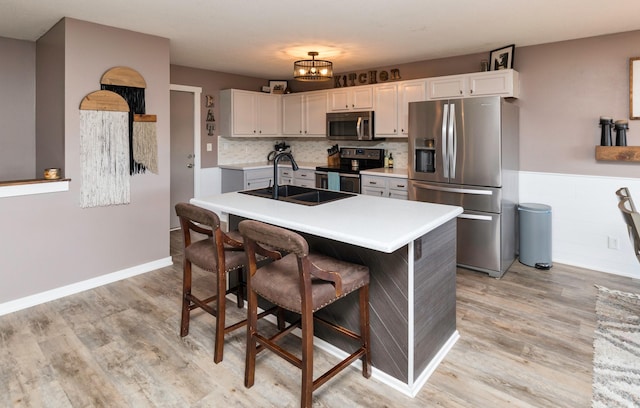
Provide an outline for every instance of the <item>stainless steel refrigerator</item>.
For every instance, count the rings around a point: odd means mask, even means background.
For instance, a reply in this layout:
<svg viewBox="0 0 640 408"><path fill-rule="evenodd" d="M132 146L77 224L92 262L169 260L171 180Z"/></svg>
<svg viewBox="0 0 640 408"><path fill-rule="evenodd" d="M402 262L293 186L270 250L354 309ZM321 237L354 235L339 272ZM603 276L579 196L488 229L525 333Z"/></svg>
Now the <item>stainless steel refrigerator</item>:
<svg viewBox="0 0 640 408"><path fill-rule="evenodd" d="M459 99L409 103L409 129L408 150L409 198L413 200L462 206L465 212L457 218L457 262L460 266L485 272L494 277L501 277L516 258L516 208L518 201L519 139L518 106L500 97L478 97Z"/></svg>

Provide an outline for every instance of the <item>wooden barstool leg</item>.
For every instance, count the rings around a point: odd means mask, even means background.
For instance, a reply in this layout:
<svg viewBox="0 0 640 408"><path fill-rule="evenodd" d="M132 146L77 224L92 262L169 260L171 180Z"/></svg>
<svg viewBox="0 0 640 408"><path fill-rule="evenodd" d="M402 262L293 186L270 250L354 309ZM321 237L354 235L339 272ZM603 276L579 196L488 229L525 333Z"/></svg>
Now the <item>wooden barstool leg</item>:
<svg viewBox="0 0 640 408"><path fill-rule="evenodd" d="M244 306L244 300L243 287L245 286L244 281L244 268L240 268L236 270L237 276L236 296L237 298L237 307L239 308L243 308Z"/></svg>
<svg viewBox="0 0 640 408"><path fill-rule="evenodd" d="M183 280L182 303L181 329L180 333L181 337L185 337L189 332L190 310L190 299L191 292L192 278L191 263L185 259L183 262Z"/></svg>
<svg viewBox="0 0 640 408"><path fill-rule="evenodd" d="M218 363L222 361L223 357L223 352L225 328L225 323L226 279L226 274L224 271L224 266L218 270L217 277L217 291L216 302L217 306L216 315L216 328L214 352L214 363Z"/></svg>
<svg viewBox="0 0 640 408"><path fill-rule="evenodd" d="M256 293L248 289L247 294L248 301L247 322L247 335L245 359L245 387L249 388L253 386L255 377L256 346L257 314L257 297Z"/></svg>
<svg viewBox="0 0 640 408"><path fill-rule="evenodd" d="M313 380L313 314L310 307L305 309L303 306L302 317L302 368L301 405L302 408L311 408L312 404Z"/></svg>
<svg viewBox="0 0 640 408"><path fill-rule="evenodd" d="M362 357L362 373L365 378L370 378L371 374L371 363L370 340L369 304L369 286L368 284L359 289L360 327L360 335L362 338L363 347L365 348L365 353Z"/></svg>

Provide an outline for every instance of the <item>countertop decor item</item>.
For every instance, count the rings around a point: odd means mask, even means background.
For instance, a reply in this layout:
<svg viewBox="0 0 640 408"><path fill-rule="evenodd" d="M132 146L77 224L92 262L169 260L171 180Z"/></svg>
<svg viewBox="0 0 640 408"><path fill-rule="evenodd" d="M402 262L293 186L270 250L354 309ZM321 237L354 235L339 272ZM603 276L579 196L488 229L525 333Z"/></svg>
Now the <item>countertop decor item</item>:
<svg viewBox="0 0 640 408"><path fill-rule="evenodd" d="M593 380L593 391L592 408L619 406L640 406L640 360L635 352L640 348L640 295L610 289L596 285L598 290L595 307L596 311L597 325L594 335Z"/></svg>
<svg viewBox="0 0 640 408"><path fill-rule="evenodd" d="M301 60L294 62L294 79L301 81L323 81L332 79L333 75L333 63L326 60L315 60L315 56L319 55L317 51L307 52L311 59Z"/></svg>
<svg viewBox="0 0 640 408"><path fill-rule="evenodd" d="M44 178L47 180L55 180L60 179L61 175L61 173L60 168L48 168L44 170Z"/></svg>

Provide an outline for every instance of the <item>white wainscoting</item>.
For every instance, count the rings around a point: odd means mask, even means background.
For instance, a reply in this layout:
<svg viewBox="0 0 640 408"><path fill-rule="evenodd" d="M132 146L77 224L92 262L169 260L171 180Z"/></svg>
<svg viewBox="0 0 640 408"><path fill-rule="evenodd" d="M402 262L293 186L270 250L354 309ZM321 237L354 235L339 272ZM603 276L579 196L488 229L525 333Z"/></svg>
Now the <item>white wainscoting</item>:
<svg viewBox="0 0 640 408"><path fill-rule="evenodd" d="M557 262L620 275L640 278L640 263L634 254L625 223L617 206L618 200L615 191L621 187L628 187L636 203L640 203L640 178L621 178L549 173L520 172L520 203L540 203L552 206L552 260ZM609 236L618 242L618 249L609 249Z"/></svg>
<svg viewBox="0 0 640 408"><path fill-rule="evenodd" d="M214 167L212 168L204 168L200 169L200 193L198 198L205 197L221 193L221 172L219 167Z"/></svg>

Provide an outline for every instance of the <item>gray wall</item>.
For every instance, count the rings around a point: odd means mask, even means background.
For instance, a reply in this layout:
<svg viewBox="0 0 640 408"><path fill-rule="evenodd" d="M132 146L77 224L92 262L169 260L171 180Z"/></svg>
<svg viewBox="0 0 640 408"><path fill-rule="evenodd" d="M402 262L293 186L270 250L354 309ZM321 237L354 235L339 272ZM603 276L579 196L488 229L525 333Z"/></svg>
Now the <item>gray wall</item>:
<svg viewBox="0 0 640 408"><path fill-rule="evenodd" d="M0 224L3 232L0 237L0 303L5 302L169 257L169 126L169 40L65 18L64 23L65 76L64 101L65 175L71 179L70 191L66 192L4 198L0 199ZM126 205L81 209L79 205L80 177L79 142L79 104L83 97L100 87L99 81L103 73L110 68L119 65L129 66L140 72L147 82L146 97L147 113L158 115L157 132L159 152L159 176L149 173L131 177L131 203Z"/></svg>
<svg viewBox="0 0 640 408"><path fill-rule="evenodd" d="M521 74L522 96L520 103L520 156L521 170L556 173L625 177L640 177L639 163L595 162L595 146L600 143L599 117L604 115L619 119L629 119L629 58L640 56L640 31L625 33L516 49L516 67ZM627 140L629 145L640 145L640 121L629 121Z"/></svg>
<svg viewBox="0 0 640 408"><path fill-rule="evenodd" d="M62 176L65 177L65 90L65 22L61 20L36 42L36 141L35 170L36 178L41 178L45 168L60 168Z"/></svg>
<svg viewBox="0 0 640 408"><path fill-rule="evenodd" d="M520 72L521 85L520 110L520 169L524 171L623 177L640 177L640 169L637 163L595 162L595 147L600 141L599 117L604 115L620 119L629 119L629 58L640 56L640 30L625 33L526 47L516 47L514 55L514 68ZM488 52L451 58L372 68L379 71L399 68L403 80L480 71L480 59L488 59ZM640 145L640 121L630 121L627 139L629 145ZM332 88L333 82L315 85L290 81L293 90Z"/></svg>
<svg viewBox="0 0 640 408"><path fill-rule="evenodd" d="M220 122L218 96L220 90L232 88L255 91L259 91L263 85L268 85L268 80L238 75L206 70L191 68L182 66L172 65L170 69L171 84L202 87L201 116L201 167L204 168L217 166L217 141L218 132L217 128ZM216 122L216 130L213 136L208 136L208 132L206 128L206 121L208 108L206 106L205 95L212 95L214 98L214 105L213 109ZM213 149L210 153L206 151L206 143L213 143Z"/></svg>
<svg viewBox="0 0 640 408"><path fill-rule="evenodd" d="M26 41L0 38L0 163L0 181L31 179L35 178L35 71L36 50L35 43Z"/></svg>
<svg viewBox="0 0 640 408"><path fill-rule="evenodd" d="M169 82L203 87L203 95L213 94L218 105L217 90L229 87L258 90L265 80L174 66L169 66L169 40L74 20L67 18L64 22L64 44L53 43L65 52L64 85L64 128L65 176L72 179L70 192L6 198L0 199L0 222L4 232L0 239L0 303L81 281L169 256L168 230L169 190ZM601 163L594 160L594 147L599 141L598 117L607 114L618 119L628 117L628 58L640 55L640 31L515 49L515 67L521 74L521 167L522 171L625 177L639 177L639 164ZM87 209L79 209L79 124L78 105L86 94L99 88L99 79L106 70L117 65L127 65L141 73L147 81L147 112L158 115L157 124L160 160L160 174L137 175L132 178L132 202L128 205ZM19 70L2 58L0 62L0 80L11 78L8 88L22 98L25 108L16 109L10 94L0 93L0 116L4 134L1 139L0 167L10 158L19 157L16 167L33 156L34 142L35 48L32 43L0 39L0 52L24 60ZM400 68L403 79L477 71L481 60L486 54L404 64L385 68ZM628 136L629 144L640 145L639 121L631 121ZM203 167L216 166L215 150L203 157ZM217 138L208 138L203 124L203 143L216 143ZM32 178L34 164L32 160L28 176L12 178ZM206 109L202 101L203 122L206 117ZM54 88L52 98L59 98ZM10 144L11 155L5 154Z"/></svg>

